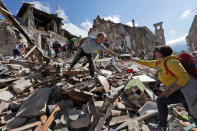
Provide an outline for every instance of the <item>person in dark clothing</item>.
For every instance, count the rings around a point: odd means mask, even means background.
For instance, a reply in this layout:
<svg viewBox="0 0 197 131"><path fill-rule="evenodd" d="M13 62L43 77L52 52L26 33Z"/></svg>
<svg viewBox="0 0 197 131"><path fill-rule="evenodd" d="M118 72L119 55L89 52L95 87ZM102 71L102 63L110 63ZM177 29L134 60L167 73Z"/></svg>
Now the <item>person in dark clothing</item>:
<svg viewBox="0 0 197 131"><path fill-rule="evenodd" d="M22 56L21 52L19 48L15 48L14 47L13 52L14 59L18 57L21 57Z"/></svg>
<svg viewBox="0 0 197 131"><path fill-rule="evenodd" d="M53 48L55 53L55 58L59 58L60 50L61 50L61 46L56 40L53 44Z"/></svg>

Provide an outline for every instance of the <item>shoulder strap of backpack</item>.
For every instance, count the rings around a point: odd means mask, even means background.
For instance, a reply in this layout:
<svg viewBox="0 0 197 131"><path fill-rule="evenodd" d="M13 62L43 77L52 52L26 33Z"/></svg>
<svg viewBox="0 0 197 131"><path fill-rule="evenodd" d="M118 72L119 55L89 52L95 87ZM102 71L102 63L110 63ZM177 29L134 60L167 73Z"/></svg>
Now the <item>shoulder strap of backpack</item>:
<svg viewBox="0 0 197 131"><path fill-rule="evenodd" d="M167 58L164 62L164 67L166 70L166 74L170 73L173 77L174 76L176 75L171 71L169 69L167 65L167 60L168 60ZM170 58L169 57L169 59L170 59Z"/></svg>

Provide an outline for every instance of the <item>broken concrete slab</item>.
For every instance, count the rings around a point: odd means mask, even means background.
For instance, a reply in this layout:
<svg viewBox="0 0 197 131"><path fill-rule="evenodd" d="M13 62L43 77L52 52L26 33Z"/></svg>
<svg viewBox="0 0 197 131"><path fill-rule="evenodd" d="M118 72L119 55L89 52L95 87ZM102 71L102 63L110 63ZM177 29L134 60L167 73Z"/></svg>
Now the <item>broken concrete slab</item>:
<svg viewBox="0 0 197 131"><path fill-rule="evenodd" d="M3 102L5 101L0 101L0 113L8 108L9 104L10 103Z"/></svg>
<svg viewBox="0 0 197 131"><path fill-rule="evenodd" d="M156 102L148 101L138 110L138 111L140 115L143 115L151 111L157 111L157 106Z"/></svg>
<svg viewBox="0 0 197 131"><path fill-rule="evenodd" d="M12 97L13 99L13 96L11 92L9 91L4 91L0 92L0 100L7 101L9 101Z"/></svg>
<svg viewBox="0 0 197 131"><path fill-rule="evenodd" d="M30 95L23 104L20 108L19 111L18 111L16 116L19 117L31 118L32 117L39 116L46 113L46 104L48 103L48 99L51 93L51 89L49 88L40 88L42 89L37 89L31 94Z"/></svg>
<svg viewBox="0 0 197 131"><path fill-rule="evenodd" d="M127 115L123 115L125 116L112 117L112 119L109 124L110 126L118 124L126 121L130 119L131 118Z"/></svg>
<svg viewBox="0 0 197 131"><path fill-rule="evenodd" d="M146 75L140 75L139 76L135 76L132 78L136 79L139 78L141 82L142 81L144 83L155 82L156 80Z"/></svg>
<svg viewBox="0 0 197 131"><path fill-rule="evenodd" d="M77 120L82 113L81 110L68 110L69 119L74 121Z"/></svg>
<svg viewBox="0 0 197 131"><path fill-rule="evenodd" d="M13 86L12 87L14 91L14 92L18 94L22 92L27 88L31 86L33 84L29 81L31 80L25 80L25 79L23 76L22 78L14 82L13 81Z"/></svg>
<svg viewBox="0 0 197 131"><path fill-rule="evenodd" d="M88 126L91 122L91 116L89 115L84 115L80 116L77 120L73 121L71 121L70 126L73 128L79 128L88 127Z"/></svg>

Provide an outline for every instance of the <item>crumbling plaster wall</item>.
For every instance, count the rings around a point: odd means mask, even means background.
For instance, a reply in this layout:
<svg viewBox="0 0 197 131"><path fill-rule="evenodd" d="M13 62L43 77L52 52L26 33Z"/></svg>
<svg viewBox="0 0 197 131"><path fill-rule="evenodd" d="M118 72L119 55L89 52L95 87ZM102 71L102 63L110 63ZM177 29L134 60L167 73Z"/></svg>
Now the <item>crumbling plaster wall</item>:
<svg viewBox="0 0 197 131"><path fill-rule="evenodd" d="M99 31L100 32L105 32L108 36L108 38L107 38L109 42L114 41L115 43L115 48L121 48L121 45L125 43L128 46L126 47L133 49L131 50L135 50L142 49L146 51L144 52L149 52L153 51L153 48L151 47L155 46L155 36L143 28L147 28L146 27L142 28L135 28L129 27L125 25L121 24L115 24L109 21L102 22L99 25L97 20L97 24L91 28L88 34L90 36L94 36L95 38Z"/></svg>
<svg viewBox="0 0 197 131"><path fill-rule="evenodd" d="M189 47L190 51L196 51L197 49L197 17L196 15L193 21L192 25L188 34L188 41L187 39Z"/></svg>
<svg viewBox="0 0 197 131"><path fill-rule="evenodd" d="M8 24L6 22L2 21L0 21L0 54L7 55L11 55L13 54L13 50L16 46L16 35L15 33L9 25L8 27Z"/></svg>
<svg viewBox="0 0 197 131"><path fill-rule="evenodd" d="M33 7L31 6L29 6L26 12L25 11L22 17L21 16L22 25L28 27L28 29L32 29L35 28L34 22L33 11Z"/></svg>

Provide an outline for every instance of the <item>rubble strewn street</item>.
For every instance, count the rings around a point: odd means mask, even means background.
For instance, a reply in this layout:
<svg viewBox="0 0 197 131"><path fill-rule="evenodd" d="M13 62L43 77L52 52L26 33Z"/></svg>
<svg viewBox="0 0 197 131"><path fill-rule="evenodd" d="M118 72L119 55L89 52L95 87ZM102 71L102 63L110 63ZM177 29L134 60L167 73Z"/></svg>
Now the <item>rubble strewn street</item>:
<svg viewBox="0 0 197 131"><path fill-rule="evenodd" d="M136 58L152 59L153 55L147 51L136 51L126 48L124 53L121 54L121 59L112 57L105 54L101 55L95 54L94 61L95 78L90 77L88 68L89 64L83 59L77 63L73 70L69 71L69 67L76 53L62 52L54 57L50 56L46 50L40 49L36 42L31 39L30 34L27 33L25 28L18 23L5 6L0 0L0 12L4 17L9 28L17 30L30 49L21 57L14 58L10 55L0 55L0 130L5 131L48 131L52 130L59 131L120 131L154 131L149 124L150 122L154 123L158 123L158 113L156 101L158 91L163 90L163 85L158 81L156 69L145 67L131 61L127 61L131 55ZM169 106L168 127L170 131L179 131L190 130L197 131L189 114L181 104L174 104ZM46 40L54 39L55 34L50 35L45 32L42 32ZM44 30L41 26L39 30ZM98 17L102 23L103 21ZM66 41L66 39L61 38Z"/></svg>
<svg viewBox="0 0 197 131"><path fill-rule="evenodd" d="M23 60L18 60L20 64L11 64L6 62L10 60L2 58L1 64L2 66L0 84L0 97L1 101L0 120L2 130L11 129L19 130L21 129L25 130L30 129L44 130L48 128L52 130L120 130L124 129L141 130L151 130L146 123L150 121L157 121L157 109L155 101L156 96L152 90L151 90L156 82L155 77L156 70L150 69L131 62L116 62L116 66L119 68L120 72L109 62L105 67L101 66L106 63L106 60L99 59L96 61L97 69L96 74L97 78L93 81L87 73L87 68L77 68L67 74L66 67L62 66L59 73L51 73L47 74L46 72L51 72L55 69L41 68L35 71L37 65L26 67L24 67L22 63L27 63ZM180 105L173 105L170 110L169 120L173 121L176 125L169 125L178 130L184 127L183 123L188 123L189 121L188 115L184 108ZM142 93L138 96L130 95L129 91L136 87L142 89ZM133 69L133 73L127 73L126 69ZM50 62L47 66L54 67L54 62ZM30 71L26 73L20 73L25 69ZM63 65L61 62L55 62L56 64ZM80 67L82 63L79 63L77 67ZM44 67L47 65L41 65Z"/></svg>

